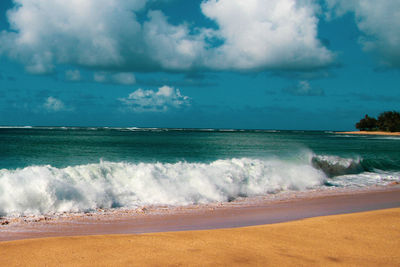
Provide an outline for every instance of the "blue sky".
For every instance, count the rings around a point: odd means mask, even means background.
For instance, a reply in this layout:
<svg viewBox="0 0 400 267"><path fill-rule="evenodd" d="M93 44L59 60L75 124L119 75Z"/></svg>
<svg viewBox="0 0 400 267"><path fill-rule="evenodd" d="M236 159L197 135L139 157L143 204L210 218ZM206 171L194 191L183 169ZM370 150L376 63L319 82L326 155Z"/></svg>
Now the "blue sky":
<svg viewBox="0 0 400 267"><path fill-rule="evenodd" d="M0 125L152 127L293 129L318 130L351 130L358 119L367 114L373 117L386 110L400 110L400 2L396 0L373 1L307 0L206 0L202 1L172 0L58 0L2 0L0 4Z"/></svg>

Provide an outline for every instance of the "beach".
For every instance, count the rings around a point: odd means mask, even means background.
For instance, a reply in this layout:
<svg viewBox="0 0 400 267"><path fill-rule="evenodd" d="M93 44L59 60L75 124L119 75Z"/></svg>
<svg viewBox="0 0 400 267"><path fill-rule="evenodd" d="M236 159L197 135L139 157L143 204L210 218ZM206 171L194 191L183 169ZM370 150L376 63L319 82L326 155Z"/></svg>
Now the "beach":
<svg viewBox="0 0 400 267"><path fill-rule="evenodd" d="M280 196L253 198L230 202L172 207L158 206L143 208L136 210L127 210L101 211L90 213L64 213L55 217L37 216L23 216L18 218L4 219L0 221L0 241L35 238L86 235L123 234L131 234L174 231L203 230L249 226L278 223L313 217L375 210L380 209L395 208L400 206L400 184L384 187L373 187L366 189L356 190L300 192Z"/></svg>
<svg viewBox="0 0 400 267"><path fill-rule="evenodd" d="M395 136L400 136L400 132L393 132L375 131L347 131L343 132L337 132L335 133L342 134L347 134L364 135L378 135Z"/></svg>
<svg viewBox="0 0 400 267"><path fill-rule="evenodd" d="M78 1L26 0L0 0L0 53L2 60L0 67L0 267L25 266L335 266L400 266L400 98L399 94L400 42L400 27L400 1L377 1L243 0L162 1L158 0L82 0Z"/></svg>
<svg viewBox="0 0 400 267"><path fill-rule="evenodd" d="M67 128L34 127L30 128L0 128L0 143L5 154L0 159L0 260L1 266L30 265L140 265L278 265L322 265L342 263L348 265L397 265L400 196L400 145L398 137L350 135L321 131L220 130L214 129Z"/></svg>
<svg viewBox="0 0 400 267"><path fill-rule="evenodd" d="M190 266L274 266L278 265L293 266L322 266L341 265L364 266L395 266L400 264L400 208L312 218L283 223L248 227L212 230L122 235L106 235L34 239L6 242L0 242L0 264L4 266L104 266L158 266L162 265L175 266L179 265Z"/></svg>
<svg viewBox="0 0 400 267"><path fill-rule="evenodd" d="M395 185L366 191L327 194L271 201L261 201L251 204L239 203L212 209L208 206L192 208L182 212L176 210L165 213L142 214L141 216L108 216L84 219L76 217L68 220L56 220L52 222L31 222L12 226L8 224L9 230L3 226L0 235L0 264L11 266L21 265L40 266L72 265L77 266L98 266L123 265L144 266L167 265L264 265L334 265L338 264L363 266L390 265L400 264L400 185Z"/></svg>

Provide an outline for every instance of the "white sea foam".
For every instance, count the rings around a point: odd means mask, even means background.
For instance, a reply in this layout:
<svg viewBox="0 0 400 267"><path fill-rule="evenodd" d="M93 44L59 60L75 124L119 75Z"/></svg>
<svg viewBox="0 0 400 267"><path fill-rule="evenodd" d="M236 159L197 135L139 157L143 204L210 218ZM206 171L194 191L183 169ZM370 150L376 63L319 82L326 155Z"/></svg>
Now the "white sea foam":
<svg viewBox="0 0 400 267"><path fill-rule="evenodd" d="M384 185L400 179L400 172L374 170L374 172L363 170L361 158L343 158L335 156L317 155L306 151L299 157L295 157L290 160L274 159L251 159L247 158L219 160L209 163L194 163L180 162L172 164L168 163L124 163L106 162L62 168L56 168L48 165L42 166L33 166L14 170L0 169L0 216L38 215L65 212L78 212L94 210L98 208L110 208L119 207L134 208L149 205L182 205L226 201L242 196L256 196L291 190L303 190L328 185L340 187L360 187L378 184Z"/></svg>
<svg viewBox="0 0 400 267"><path fill-rule="evenodd" d="M31 126L0 126L0 129L30 129L34 127Z"/></svg>
<svg viewBox="0 0 400 267"><path fill-rule="evenodd" d="M160 163L138 163L140 164L103 162L96 164L83 165L64 168L57 168L50 166L33 166L15 170L0 169L0 215L14 216L23 215L42 214L67 211L74 212L92 210L99 208L125 207L130 208L147 205L181 205L222 201L228 201L240 196L253 196L288 190L303 190L322 185L327 177L323 172L315 168L309 163L293 162L278 160L264 160L244 158L240 159L219 160L209 163L193 163L179 162L174 164Z"/></svg>
<svg viewBox="0 0 400 267"><path fill-rule="evenodd" d="M328 183L334 186L341 187L361 187L377 185L386 185L392 182L398 182L400 179L400 172L378 171L376 172L365 172L358 174L353 174L343 175L327 179L327 183Z"/></svg>

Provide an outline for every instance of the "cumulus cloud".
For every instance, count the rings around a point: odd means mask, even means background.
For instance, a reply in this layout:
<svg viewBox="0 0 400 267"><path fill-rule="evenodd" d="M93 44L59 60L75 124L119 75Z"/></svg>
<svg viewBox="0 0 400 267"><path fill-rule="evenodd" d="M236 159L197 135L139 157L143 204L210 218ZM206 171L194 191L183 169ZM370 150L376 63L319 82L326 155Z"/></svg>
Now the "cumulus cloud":
<svg viewBox="0 0 400 267"><path fill-rule="evenodd" d="M67 80L72 81L80 81L81 79L81 75L79 70L69 70L67 71L66 71L65 75Z"/></svg>
<svg viewBox="0 0 400 267"><path fill-rule="evenodd" d="M171 109L177 109L185 107L190 106L190 98L181 94L180 90L172 87L166 86L162 86L156 91L139 89L133 92L126 98L121 98L119 99L124 105L127 109L137 112L163 112L167 111Z"/></svg>
<svg viewBox="0 0 400 267"><path fill-rule="evenodd" d="M14 0L16 6L7 13L11 30L3 32L0 37L0 51L23 63L29 72L40 74L54 71L57 64L67 64L93 68L99 71L114 70L130 72L135 71L168 71L221 70L298 69L318 68L330 64L333 60L333 54L322 45L317 36L317 6L313 0L298 1L294 0L206 0L201 3L201 9L204 15L215 22L217 28L206 28L199 25L179 24L174 26L161 11L146 11L146 3L151 0L73 0L69 1L55 0ZM147 12L147 17L143 22L139 22L136 16L138 12Z"/></svg>
<svg viewBox="0 0 400 267"><path fill-rule="evenodd" d="M203 34L191 35L189 27L185 24L176 26L169 24L164 14L160 11L151 11L148 13L149 21L145 22L143 27L145 43L146 43L151 52L149 55L154 61L159 63L163 69L178 70L192 69L196 67L200 67L202 63L202 56L206 56L206 45Z"/></svg>
<svg viewBox="0 0 400 267"><path fill-rule="evenodd" d="M297 85L289 87L283 89L283 91L289 94L297 96L322 96L325 94L322 88L313 88L308 81L304 80L297 82Z"/></svg>
<svg viewBox="0 0 400 267"><path fill-rule="evenodd" d="M66 110L66 108L63 102L60 100L51 96L49 97L48 97L43 105L46 110L52 112L56 112L64 110Z"/></svg>
<svg viewBox="0 0 400 267"><path fill-rule="evenodd" d="M333 58L332 53L325 48L317 38L317 28L318 20L316 16L316 5L311 1L279 0L249 0L245 1L235 0L210 0L202 3L201 7L204 14L218 24L219 28L215 34L225 41L220 47L214 49L210 64L216 68L224 69L229 68L244 69L277 68L291 69L320 67L330 63Z"/></svg>
<svg viewBox="0 0 400 267"><path fill-rule="evenodd" d="M2 46L11 57L21 61L26 65L26 69L33 73L47 73L53 71L55 63L67 63L90 67L118 66L124 62L121 48L129 42L139 38L135 37L140 31L140 25L136 20L134 11L140 10L145 4L145 0L88 0L84 1L76 0L67 1L57 0L42 0L38 1L24 0L14 0L16 6L7 13L11 31L2 33L1 40ZM129 45L130 49L135 50L136 45L134 41Z"/></svg>
<svg viewBox="0 0 400 267"><path fill-rule="evenodd" d="M354 12L357 26L363 34L359 39L360 43L366 51L372 51L381 56L383 63L393 67L400 67L400 1L396 0L383 0L378 2L374 0L366 0L362 1L352 0L345 1L335 0L326 0L329 10L328 15L340 16L348 12Z"/></svg>

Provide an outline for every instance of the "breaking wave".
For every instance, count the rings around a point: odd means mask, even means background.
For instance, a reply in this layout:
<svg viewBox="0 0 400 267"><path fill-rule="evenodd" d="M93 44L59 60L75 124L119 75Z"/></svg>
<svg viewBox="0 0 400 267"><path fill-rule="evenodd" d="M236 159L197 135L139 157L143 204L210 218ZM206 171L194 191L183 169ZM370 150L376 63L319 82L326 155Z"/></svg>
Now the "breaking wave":
<svg viewBox="0 0 400 267"><path fill-rule="evenodd" d="M303 190L323 184L325 177L324 173L314 168L310 164L296 163L279 160L263 160L243 158L241 159L218 160L210 163L192 163L180 162L172 164L164 163L138 163L140 164L106 162L62 168L57 168L50 166L32 166L21 169L11 170L4 169L0 171L0 215L16 216L20 215L43 214L58 212L73 212L88 211L100 208L108 208L125 207L132 208L147 205L182 205L223 201L229 201L238 197L255 196L286 190Z"/></svg>
<svg viewBox="0 0 400 267"><path fill-rule="evenodd" d="M147 163L107 162L58 168L49 165L28 167L14 170L0 169L0 216L14 216L48 214L64 212L81 212L113 208L135 208L150 205L183 205L230 201L240 197L250 197L291 190L304 190L326 186L364 186L376 184L383 184L400 179L400 172L372 170L370 163L365 163L361 158L343 158L335 156L317 155L307 152L299 157L290 159L261 159L239 158L219 160L209 163L190 163L186 162L168 163Z"/></svg>

